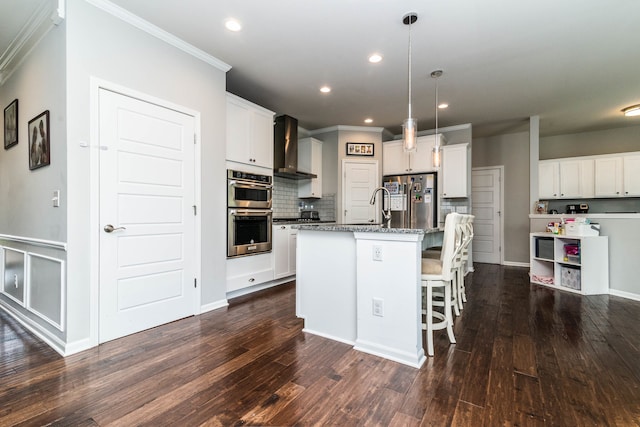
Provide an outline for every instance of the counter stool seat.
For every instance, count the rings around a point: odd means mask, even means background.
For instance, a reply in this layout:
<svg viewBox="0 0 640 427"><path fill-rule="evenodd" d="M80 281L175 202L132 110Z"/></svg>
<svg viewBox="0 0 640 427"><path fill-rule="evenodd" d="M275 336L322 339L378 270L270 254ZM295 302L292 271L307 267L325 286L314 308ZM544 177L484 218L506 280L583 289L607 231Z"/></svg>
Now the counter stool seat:
<svg viewBox="0 0 640 427"><path fill-rule="evenodd" d="M450 343L456 343L452 327L453 323L452 307L457 308L457 303L452 301L452 293L453 277L455 277L455 261L459 256L461 242L458 225L461 219L460 214L452 213L446 216L443 240L443 248L441 259L435 259L423 258L421 262L421 278L423 303L422 308L423 319L422 328L426 331L427 347L427 355L434 356L433 333L436 330L446 329ZM434 289L443 293L443 301L434 301ZM434 312L434 306L442 303L444 313Z"/></svg>

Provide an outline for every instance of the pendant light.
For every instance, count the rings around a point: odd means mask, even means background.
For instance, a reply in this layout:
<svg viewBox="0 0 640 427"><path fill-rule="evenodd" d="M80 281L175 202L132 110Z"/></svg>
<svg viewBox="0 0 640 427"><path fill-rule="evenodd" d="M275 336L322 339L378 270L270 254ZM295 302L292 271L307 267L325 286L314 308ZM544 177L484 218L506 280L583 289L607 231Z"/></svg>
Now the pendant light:
<svg viewBox="0 0 640 427"><path fill-rule="evenodd" d="M438 98L438 78L443 74L443 70L436 70L431 73L431 77L434 78L436 83L435 88L435 145L432 151L432 160L433 166L437 169L439 169L441 162L441 154L440 139L438 133L438 111L439 107Z"/></svg>
<svg viewBox="0 0 640 427"><path fill-rule="evenodd" d="M414 152L417 148L417 123L416 119L412 117L411 94L411 61L412 57L411 52L411 25L417 21L417 13L408 13L403 18L403 23L409 26L409 37L408 60L408 118L403 123L403 147L405 152Z"/></svg>

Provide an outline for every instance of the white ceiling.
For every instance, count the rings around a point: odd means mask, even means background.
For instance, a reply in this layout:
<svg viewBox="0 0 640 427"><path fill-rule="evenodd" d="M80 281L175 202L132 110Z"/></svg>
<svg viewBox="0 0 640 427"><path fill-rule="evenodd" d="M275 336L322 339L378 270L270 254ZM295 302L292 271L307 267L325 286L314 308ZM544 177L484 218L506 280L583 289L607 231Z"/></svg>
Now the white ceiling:
<svg viewBox="0 0 640 427"><path fill-rule="evenodd" d="M228 90L277 112L297 117L301 127L311 130L339 124L361 126L365 117L373 117L374 124L398 134L407 113L407 69L408 27L401 22L406 12L417 12L419 19L412 27L413 51L413 111L421 131L435 127L435 81L428 75L437 68L445 71L439 82L440 101L448 101L450 108L439 113L439 127L472 122L474 136L484 136L527 129L528 116L539 115L542 136L636 125L640 125L640 118L623 118L621 108L640 103L640 0L539 0L531 3L508 0L291 0L111 0L117 4L232 66L227 79ZM0 0L0 52L25 18L25 9L43 0ZM224 20L233 16L244 24L240 34L224 30ZM368 64L367 57L377 51L385 57L380 64ZM333 91L325 96L317 90L326 83Z"/></svg>

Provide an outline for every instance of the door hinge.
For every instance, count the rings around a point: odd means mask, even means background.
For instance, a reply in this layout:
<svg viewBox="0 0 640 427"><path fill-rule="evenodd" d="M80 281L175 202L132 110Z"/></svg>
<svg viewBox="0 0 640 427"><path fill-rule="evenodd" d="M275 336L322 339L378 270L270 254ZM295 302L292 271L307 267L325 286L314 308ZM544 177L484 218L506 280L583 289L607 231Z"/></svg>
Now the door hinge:
<svg viewBox="0 0 640 427"><path fill-rule="evenodd" d="M197 214L197 206L195 205L193 205L193 211L195 217Z"/></svg>
<svg viewBox="0 0 640 427"><path fill-rule="evenodd" d="M195 133L193 136L193 141L195 145L197 142L197 136Z"/></svg>
<svg viewBox="0 0 640 427"><path fill-rule="evenodd" d="M197 288L197 278L194 278L194 288Z"/></svg>

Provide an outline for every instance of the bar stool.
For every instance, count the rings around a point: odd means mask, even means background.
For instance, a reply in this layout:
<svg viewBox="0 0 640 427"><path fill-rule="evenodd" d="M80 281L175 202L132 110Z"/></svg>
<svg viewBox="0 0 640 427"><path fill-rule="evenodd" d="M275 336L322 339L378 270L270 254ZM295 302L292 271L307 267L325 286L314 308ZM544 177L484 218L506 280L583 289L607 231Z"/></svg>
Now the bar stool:
<svg viewBox="0 0 640 427"><path fill-rule="evenodd" d="M456 213L452 213L446 216L444 231L442 256L440 260L423 258L421 263L422 270L421 281L423 293L423 304L422 313L424 317L422 328L426 330L427 346L427 355L434 356L433 331L437 330L446 329L450 343L456 343L452 327L453 323L452 308L457 306L452 299L452 283L456 272L455 261L462 247L459 224L462 216ZM434 311L434 289L443 291L443 313Z"/></svg>
<svg viewBox="0 0 640 427"><path fill-rule="evenodd" d="M461 310L463 307L463 303L467 303L465 281L464 281L467 271L469 255L469 248L474 236L473 227L474 215L464 215L461 223L462 245L460 254L461 258L456 274L457 294L457 301Z"/></svg>

